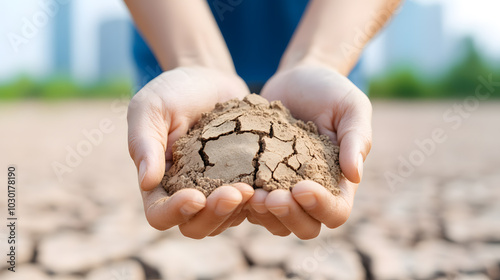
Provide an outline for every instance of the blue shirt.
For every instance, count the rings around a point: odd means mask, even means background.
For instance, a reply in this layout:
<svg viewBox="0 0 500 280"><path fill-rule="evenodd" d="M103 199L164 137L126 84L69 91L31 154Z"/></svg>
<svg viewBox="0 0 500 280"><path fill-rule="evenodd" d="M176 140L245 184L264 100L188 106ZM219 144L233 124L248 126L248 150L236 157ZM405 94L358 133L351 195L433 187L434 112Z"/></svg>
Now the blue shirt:
<svg viewBox="0 0 500 280"><path fill-rule="evenodd" d="M238 75L243 78L252 89L259 89L275 72L282 56L294 32L307 5L308 0L252 0L248 1L242 0L208 0L209 5L225 40L232 57ZM138 86L141 87L162 72L154 56L137 30L134 30L134 43L133 52L138 71Z"/></svg>

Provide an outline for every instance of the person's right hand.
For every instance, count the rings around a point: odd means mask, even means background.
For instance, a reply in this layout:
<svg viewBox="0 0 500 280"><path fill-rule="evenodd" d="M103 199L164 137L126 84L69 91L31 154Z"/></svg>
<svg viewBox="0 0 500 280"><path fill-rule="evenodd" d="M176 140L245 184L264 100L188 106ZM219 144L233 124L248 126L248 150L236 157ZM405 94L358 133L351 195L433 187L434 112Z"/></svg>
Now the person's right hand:
<svg viewBox="0 0 500 280"><path fill-rule="evenodd" d="M218 234L231 226L239 225L245 218L244 204L252 197L254 190L249 185L241 183L217 188L207 199L200 191L193 189L183 189L169 197L160 184L166 170L170 167L172 158L172 144L183 135L198 121L202 113L212 110L217 102L222 102L235 98L241 99L250 92L245 83L235 74L199 67L181 67L163 73L149 83L136 94L129 104L128 117L128 134L129 152L137 168L146 217L151 226L159 230L165 230L177 225L184 236L195 238L200 238Z"/></svg>

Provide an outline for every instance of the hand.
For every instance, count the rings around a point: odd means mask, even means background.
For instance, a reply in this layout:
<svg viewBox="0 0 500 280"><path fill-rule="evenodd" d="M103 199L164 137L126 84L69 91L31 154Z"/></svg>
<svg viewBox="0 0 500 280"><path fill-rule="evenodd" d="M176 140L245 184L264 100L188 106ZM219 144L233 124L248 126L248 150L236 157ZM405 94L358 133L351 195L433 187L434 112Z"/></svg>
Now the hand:
<svg viewBox="0 0 500 280"><path fill-rule="evenodd" d="M212 110L217 102L222 102L235 98L241 99L249 93L247 86L236 74L198 67L181 67L163 73L138 92L130 102L128 113L128 132L129 152L138 170L139 183L141 189L146 217L151 226L159 230L164 230L177 225L184 235L193 238L202 238L208 235L216 235L229 227L240 223L246 218L245 204L254 193L253 188L245 184L236 184L232 186L223 186L217 189L207 199L200 191L193 189L182 189L170 197L160 184L165 171L172 165L172 144L183 135L200 117L202 113Z"/></svg>
<svg viewBox="0 0 500 280"><path fill-rule="evenodd" d="M291 112L294 117L307 121L313 121L318 127L320 133L329 136L333 143L340 146L340 166L344 175L339 184L341 193L336 197L320 185L311 181L303 181L296 184L291 191L276 190L269 193L262 190L256 190L254 195L250 200L251 210L248 218L251 222L263 225L272 233L278 235L288 235L291 231L300 238L305 239L314 238L319 234L322 223L331 229L340 226L348 219L352 208L355 193L362 177L363 163L371 148L371 116L372 110L370 102L366 95L346 78L333 69L318 63L314 64L309 63L300 65L277 73L268 81L262 91L262 96L270 100L280 100Z"/></svg>

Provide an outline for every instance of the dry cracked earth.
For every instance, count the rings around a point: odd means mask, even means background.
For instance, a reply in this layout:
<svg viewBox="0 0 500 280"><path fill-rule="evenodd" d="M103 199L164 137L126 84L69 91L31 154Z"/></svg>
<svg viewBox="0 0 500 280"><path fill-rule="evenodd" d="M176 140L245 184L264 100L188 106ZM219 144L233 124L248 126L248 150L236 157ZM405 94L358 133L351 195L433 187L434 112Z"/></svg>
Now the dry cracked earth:
<svg viewBox="0 0 500 280"><path fill-rule="evenodd" d="M262 228L245 222L216 237L196 241L183 237L176 228L161 232L155 230L146 223L135 167L129 158L127 148L126 105L119 111L112 101L84 101L48 103L0 103L0 129L11 136L2 138L0 149L0 181L6 182L6 166L16 164L19 179L17 191L18 203L17 214L18 218L16 274L7 270L7 226L0 227L0 280L91 280L218 279L229 280L338 279L342 280L439 279L479 280L500 278L500 150L497 143L500 138L500 103L496 101L481 102L476 110L455 129L443 120L443 113L453 109L459 100L438 102L374 102L374 145L365 165L363 181L357 191L352 214L347 223L335 230L324 228L317 239L302 242L293 236L275 237ZM445 143L435 143L434 152L391 188L384 175L387 171L397 174L403 158L406 162L420 148L414 143L429 139L436 128L443 129L446 137ZM84 132L95 132L103 121L110 123L110 128L96 138L90 152L79 159L69 157L87 138ZM73 160L71 171L58 178L51 167L54 162L66 163L67 158ZM0 196L0 209L7 209L6 193ZM0 219L5 222L7 211L1 210Z"/></svg>
<svg viewBox="0 0 500 280"><path fill-rule="evenodd" d="M324 186L335 194L338 193L338 182L341 175L338 159L338 147L333 145L327 137L318 135L316 126L312 123L304 123L293 118L287 109L282 106L280 102L270 102L257 95L250 95L241 101L233 100L217 105L214 111L204 115L198 124L184 137L177 141L173 148L173 166L165 175L163 185L170 195L181 188L196 188L208 195L217 187L226 184L241 182L269 191L279 188L288 189L300 180L312 180Z"/></svg>

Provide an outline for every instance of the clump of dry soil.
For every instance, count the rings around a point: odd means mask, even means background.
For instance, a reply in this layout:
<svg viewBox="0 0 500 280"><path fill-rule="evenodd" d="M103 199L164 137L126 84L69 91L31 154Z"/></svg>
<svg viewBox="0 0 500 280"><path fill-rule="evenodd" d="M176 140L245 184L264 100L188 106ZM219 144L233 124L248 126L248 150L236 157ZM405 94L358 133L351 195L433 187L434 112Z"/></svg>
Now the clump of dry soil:
<svg viewBox="0 0 500 280"><path fill-rule="evenodd" d="M173 165L163 178L162 185L170 195L183 188L195 188L201 191L207 196L216 188L224 184L242 182L269 191L276 189L291 189L295 183L304 180L312 180L322 185L333 193L338 194L338 184L341 174L338 158L339 147L332 144L327 136L319 135L316 126L311 122L305 123L292 117L288 110L278 101L269 102L258 95L252 94L247 96L241 101L236 99L218 104L212 112L204 114L199 121L185 136L180 138L173 146Z"/></svg>

